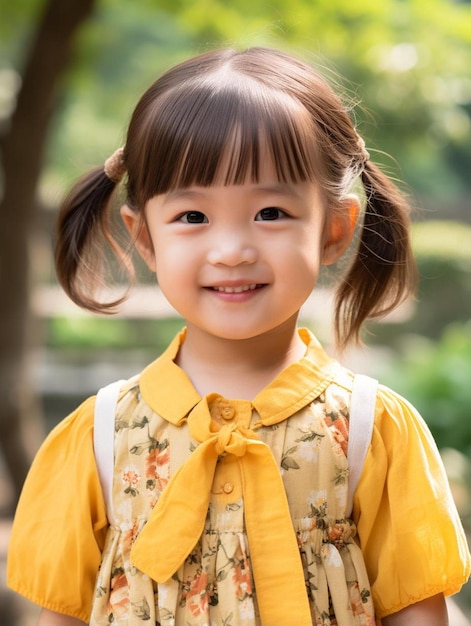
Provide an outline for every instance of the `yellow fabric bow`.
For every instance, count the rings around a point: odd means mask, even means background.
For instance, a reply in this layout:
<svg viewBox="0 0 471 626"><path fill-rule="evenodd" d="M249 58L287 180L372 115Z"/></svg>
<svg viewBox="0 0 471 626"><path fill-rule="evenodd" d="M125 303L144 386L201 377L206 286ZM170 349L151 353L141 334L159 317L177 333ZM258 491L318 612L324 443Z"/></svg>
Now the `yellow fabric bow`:
<svg viewBox="0 0 471 626"><path fill-rule="evenodd" d="M172 478L163 492L144 527L135 542L131 551L131 562L156 582L165 582L178 570L197 543L203 533L218 456L231 453L237 457L241 473L245 518L258 604L263 625L275 626L295 623L299 626L312 626L312 621L301 560L281 475L269 447L259 439L253 431L233 424L220 426L211 419L209 405L221 396L211 394L199 402L188 417L189 433L200 444Z"/></svg>

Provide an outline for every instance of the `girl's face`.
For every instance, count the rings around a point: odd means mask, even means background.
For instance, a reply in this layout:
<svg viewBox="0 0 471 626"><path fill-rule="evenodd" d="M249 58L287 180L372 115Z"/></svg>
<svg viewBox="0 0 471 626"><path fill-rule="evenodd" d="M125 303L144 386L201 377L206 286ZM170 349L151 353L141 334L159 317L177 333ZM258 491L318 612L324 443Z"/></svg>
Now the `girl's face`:
<svg viewBox="0 0 471 626"><path fill-rule="evenodd" d="M148 200L145 211L147 226L138 232L138 217L125 206L122 212L126 225L137 238L138 250L151 270L156 272L158 283L167 299L186 321L189 333L194 326L200 331L222 339L239 340L257 337L287 323L295 327L299 310L311 293L317 281L320 265L334 263L348 245L351 238L358 210L358 202L355 197L346 198L344 209L327 219L318 188L312 183L279 183L270 164L266 164L258 182L247 182L241 185L180 188Z"/></svg>

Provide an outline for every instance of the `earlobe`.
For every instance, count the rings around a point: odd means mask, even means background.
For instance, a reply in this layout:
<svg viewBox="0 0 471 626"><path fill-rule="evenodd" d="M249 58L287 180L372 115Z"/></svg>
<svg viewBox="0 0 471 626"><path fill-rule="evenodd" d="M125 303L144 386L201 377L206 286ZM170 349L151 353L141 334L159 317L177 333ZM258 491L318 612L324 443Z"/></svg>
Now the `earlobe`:
<svg viewBox="0 0 471 626"><path fill-rule="evenodd" d="M322 265L330 265L336 262L346 250L351 242L359 216L360 210L360 202L357 196L353 195L347 195L341 202L341 206L329 219L327 223L323 240L323 246L321 260Z"/></svg>
<svg viewBox="0 0 471 626"><path fill-rule="evenodd" d="M123 221L139 254L150 270L154 272L156 271L155 257L153 244L146 225L140 214L138 212L134 211L127 205L123 205L120 211Z"/></svg>

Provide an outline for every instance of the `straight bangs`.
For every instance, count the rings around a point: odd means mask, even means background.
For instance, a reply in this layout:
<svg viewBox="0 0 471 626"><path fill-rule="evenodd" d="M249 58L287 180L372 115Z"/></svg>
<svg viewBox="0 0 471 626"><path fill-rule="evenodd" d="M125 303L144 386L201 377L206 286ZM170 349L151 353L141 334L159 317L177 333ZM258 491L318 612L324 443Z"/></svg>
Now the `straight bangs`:
<svg viewBox="0 0 471 626"><path fill-rule="evenodd" d="M128 158L128 190L129 202L140 209L152 197L175 189L193 186L228 185L259 181L262 169L269 161L279 182L319 181L321 162L315 127L306 109L293 98L250 79L243 81L234 73L232 84L218 84L216 75L210 81L177 87L157 98L149 109L140 134L139 149L136 159Z"/></svg>

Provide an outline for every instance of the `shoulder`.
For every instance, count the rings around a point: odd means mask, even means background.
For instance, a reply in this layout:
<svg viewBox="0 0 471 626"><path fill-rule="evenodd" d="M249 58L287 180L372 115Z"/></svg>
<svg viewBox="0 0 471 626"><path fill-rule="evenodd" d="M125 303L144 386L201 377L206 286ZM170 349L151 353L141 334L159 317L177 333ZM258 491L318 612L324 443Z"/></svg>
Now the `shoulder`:
<svg viewBox="0 0 471 626"><path fill-rule="evenodd" d="M83 401L68 415L57 424L47 435L39 451L41 456L45 454L57 454L58 447L68 450L75 450L74 457L78 451L90 445L93 437L96 401L97 393L90 396ZM119 401L125 403L131 398L139 393L139 375L121 382L119 394Z"/></svg>
<svg viewBox="0 0 471 626"><path fill-rule="evenodd" d="M370 451L369 457L375 458L381 464L387 466L393 458L399 459L405 456L420 458L426 457L435 464L438 457L438 451L434 439L426 422L415 407L399 393L385 385L367 377L364 382L368 388L368 380L371 380L371 391L376 397L370 399L374 404L374 417ZM325 391L326 398L335 399L336 405L345 407L345 411L350 412L355 401L354 396L355 380L359 376L343 366L337 365L335 375ZM356 413L362 413L362 399L355 409ZM370 393L367 388L366 397Z"/></svg>
<svg viewBox="0 0 471 626"><path fill-rule="evenodd" d="M429 430L423 419L416 408L405 398L400 394L372 377L356 373L336 362L335 367L335 373L326 391L343 397L346 403L350 404L355 386L355 381L361 378L363 383L363 388L371 387L371 392L376 395L375 410L375 428L380 431L386 431L396 432L398 436L405 434L409 428Z"/></svg>
<svg viewBox="0 0 471 626"><path fill-rule="evenodd" d="M425 421L416 408L405 398L395 391L384 385L379 385L378 389L375 422L376 427L386 441L389 438L398 440L403 445L412 444L414 440L420 441L425 444L435 447L434 441L429 429Z"/></svg>
<svg viewBox="0 0 471 626"><path fill-rule="evenodd" d="M77 444L82 445L91 438L93 430L93 424L95 401L95 396L91 396L85 400L74 410L66 417L62 420L50 431L41 447L40 452L43 454L50 453L55 454L58 446L65 446L69 448L77 449Z"/></svg>
<svg viewBox="0 0 471 626"><path fill-rule="evenodd" d="M373 483L377 481L377 488L384 481L400 486L406 484L413 491L421 490L424 502L433 502L438 492L448 493L447 481L438 448L428 425L415 407L398 393L383 385L378 385L374 423L371 444L366 460L363 475L374 482L369 486L373 489ZM432 481L435 485L435 492L431 494L430 487ZM424 494L429 494L428 501Z"/></svg>

